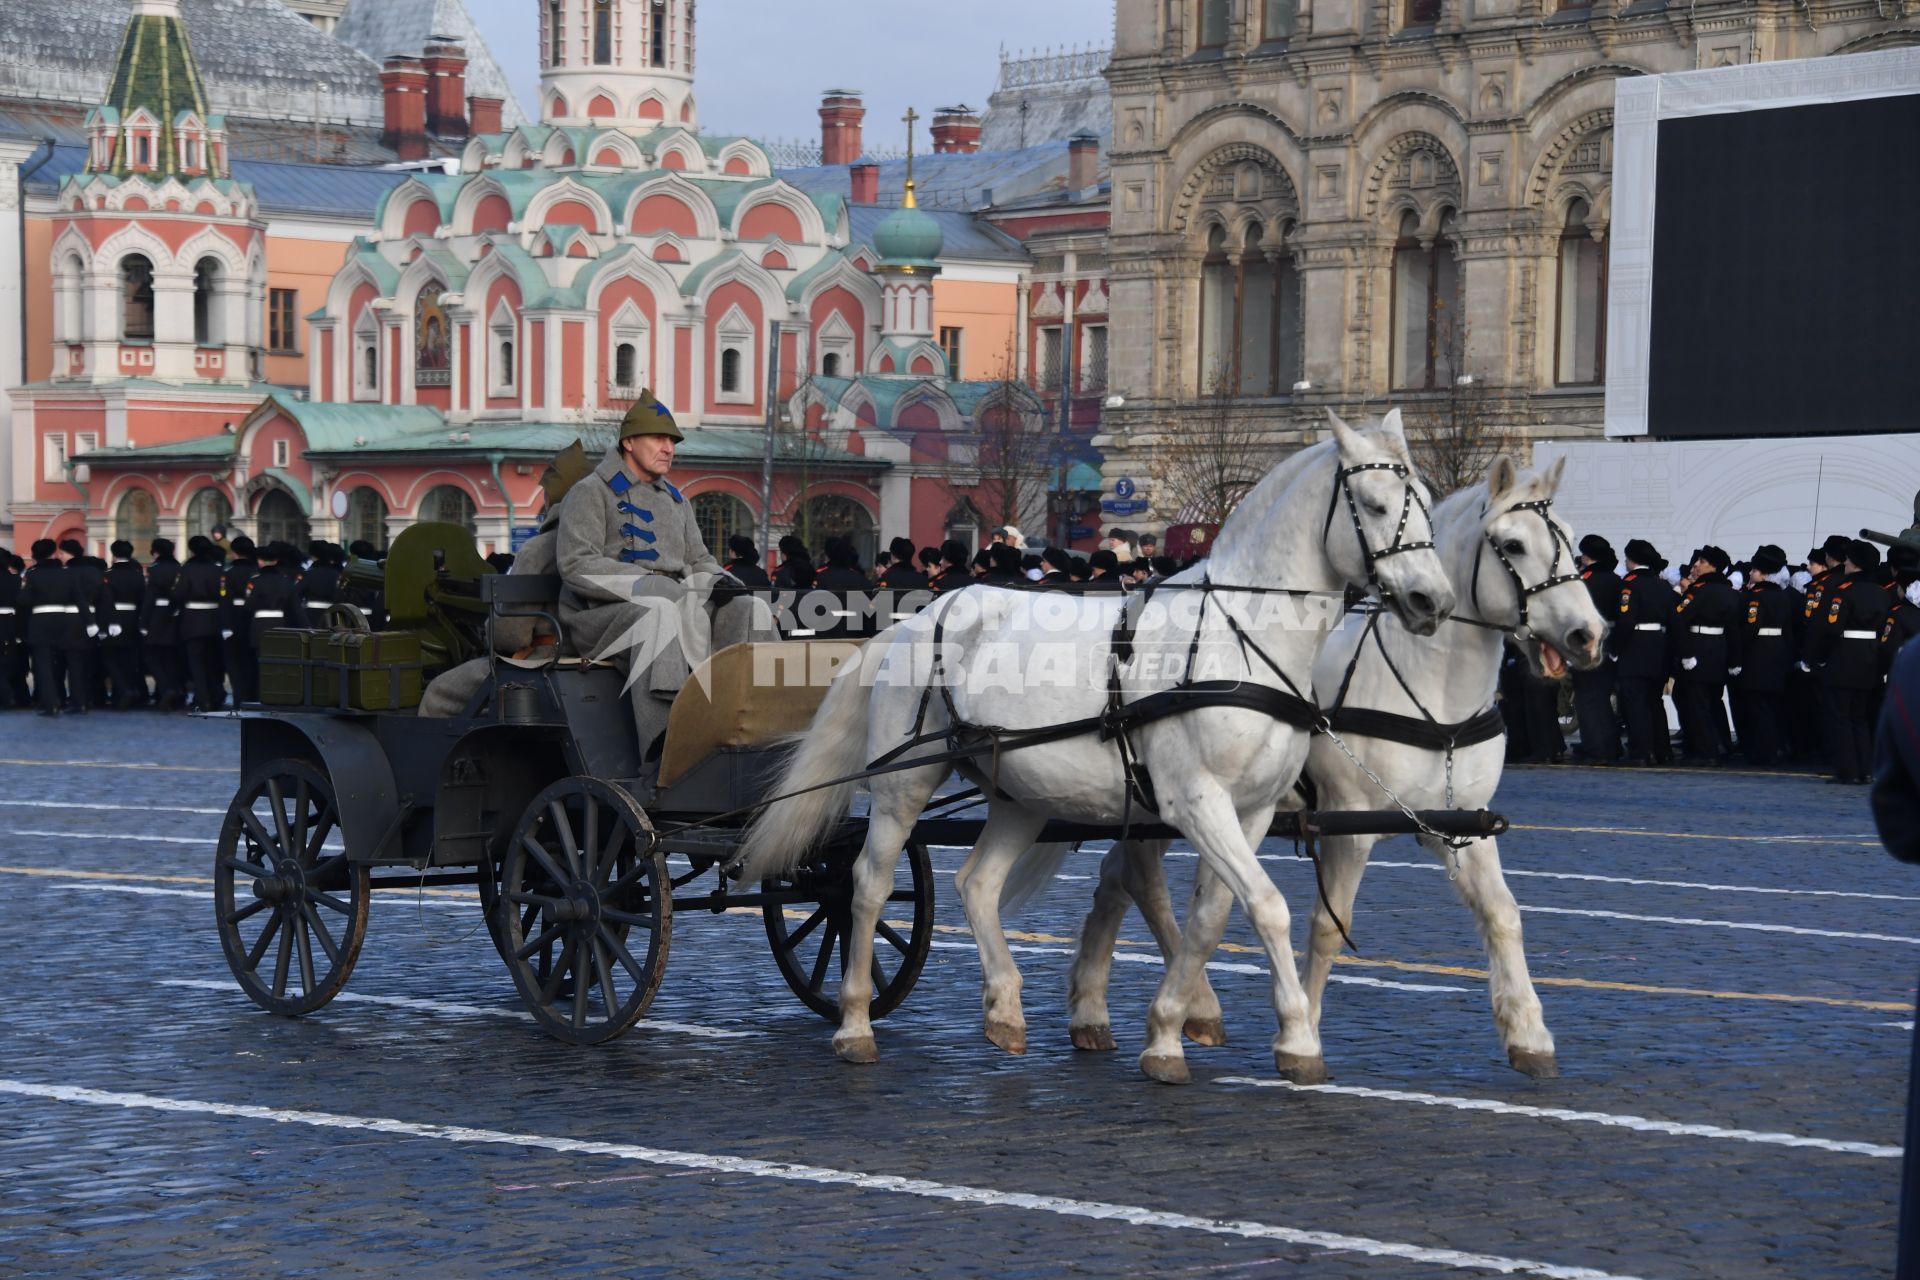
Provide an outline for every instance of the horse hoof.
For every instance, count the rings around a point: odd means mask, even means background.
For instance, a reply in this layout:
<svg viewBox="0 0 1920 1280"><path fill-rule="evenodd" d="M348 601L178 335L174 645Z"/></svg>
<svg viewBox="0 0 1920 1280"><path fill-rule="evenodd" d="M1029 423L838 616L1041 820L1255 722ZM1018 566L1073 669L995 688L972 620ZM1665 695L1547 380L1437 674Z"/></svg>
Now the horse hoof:
<svg viewBox="0 0 1920 1280"><path fill-rule="evenodd" d="M1026 1033L1024 1027L1002 1022L990 1022L986 1024L985 1031L987 1038L994 1044L1005 1052L1015 1055L1023 1055L1026 1051Z"/></svg>
<svg viewBox="0 0 1920 1280"><path fill-rule="evenodd" d="M877 1043L871 1034L842 1040L836 1036L834 1044L836 1053L843 1061L854 1064L866 1065L876 1063L879 1059Z"/></svg>
<svg viewBox="0 0 1920 1280"><path fill-rule="evenodd" d="M1108 1024L1097 1026L1084 1026L1071 1028L1072 1042L1076 1050L1091 1051L1113 1051L1117 1049L1117 1043Z"/></svg>
<svg viewBox="0 0 1920 1280"><path fill-rule="evenodd" d="M1184 1058L1176 1054L1163 1054L1143 1053L1140 1059L1141 1070L1151 1079L1164 1084L1184 1085L1190 1082L1191 1076Z"/></svg>
<svg viewBox="0 0 1920 1280"><path fill-rule="evenodd" d="M1509 1048L1508 1054L1511 1067L1535 1080L1559 1079L1560 1074L1555 1053Z"/></svg>
<svg viewBox="0 0 1920 1280"><path fill-rule="evenodd" d="M1210 1047L1221 1047L1227 1043L1223 1020L1218 1018L1188 1018L1183 1025L1183 1032L1186 1038L1200 1045Z"/></svg>
<svg viewBox="0 0 1920 1280"><path fill-rule="evenodd" d="M1316 1085L1325 1083L1330 1079L1323 1057L1306 1057L1275 1051L1275 1068L1283 1078L1297 1085Z"/></svg>

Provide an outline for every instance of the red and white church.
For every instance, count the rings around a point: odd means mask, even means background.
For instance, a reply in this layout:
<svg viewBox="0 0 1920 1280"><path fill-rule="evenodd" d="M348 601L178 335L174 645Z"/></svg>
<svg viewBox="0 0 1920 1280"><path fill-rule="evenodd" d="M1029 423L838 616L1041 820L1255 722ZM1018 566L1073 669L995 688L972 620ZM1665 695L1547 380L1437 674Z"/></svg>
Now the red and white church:
<svg viewBox="0 0 1920 1280"><path fill-rule="evenodd" d="M96 448L65 460L61 500L22 515L21 534L110 533L131 493L157 508L156 531L180 539L224 506L254 536L384 540L418 519L466 522L489 551L534 522L541 464L576 436L601 445L641 387L651 387L689 431L675 473L712 541L758 528L770 358L778 345L777 405L797 426L779 445L772 525L854 537L868 552L892 535L936 543L970 518L963 470L987 425L1040 422L1042 403L1015 380L958 382L936 337L933 278L941 271L942 227L911 198L859 238L843 194L807 194L776 177L760 145L700 132L694 93L694 0L553 0L540 6L541 122L470 138L456 174L416 173L388 191L310 322L308 397L254 383L243 363L261 345L261 221L246 186L227 177L218 121L171 76L164 102L130 79L95 113L96 152L61 197L67 226L56 233L57 376L24 392L28 421L52 423L95 403L81 389L113 380L127 409L105 416ZM391 123L460 110L423 63L395 58L384 74ZM192 66L185 25L173 0L138 0L129 34Z"/></svg>

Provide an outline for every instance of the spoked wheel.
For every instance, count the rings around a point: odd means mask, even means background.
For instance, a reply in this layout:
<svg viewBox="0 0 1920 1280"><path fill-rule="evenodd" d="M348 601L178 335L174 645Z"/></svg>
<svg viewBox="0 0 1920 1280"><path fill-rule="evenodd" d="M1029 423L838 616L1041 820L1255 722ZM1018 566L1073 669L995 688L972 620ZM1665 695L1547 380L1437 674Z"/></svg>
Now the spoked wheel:
<svg viewBox="0 0 1920 1280"><path fill-rule="evenodd" d="M552 784L532 801L518 825L501 867L499 916L503 927L502 952L523 1002L547 1033L574 1044L598 1044L617 1038L642 1017L658 990L670 948L672 917L671 889L664 855L640 806L621 787L589 777L571 777Z"/></svg>
<svg viewBox="0 0 1920 1280"><path fill-rule="evenodd" d="M323 1007L345 986L366 937L371 891L368 866L350 863L338 839L339 817L334 790L327 775L305 760L281 759L257 768L243 783L227 813L218 843L215 873L216 912L222 949L243 990L257 1005L279 1014L301 1015Z"/></svg>
<svg viewBox="0 0 1920 1280"><path fill-rule="evenodd" d="M844 975L851 920L855 855L828 852L802 865L792 876L765 880L762 891L784 899L763 904L763 915L770 944L783 978L805 1005L829 1020L839 1020L839 988ZM878 923L873 956L871 1018L883 1017L898 1007L919 979L930 947L934 912L931 858L924 842L910 840L895 871L895 884Z"/></svg>

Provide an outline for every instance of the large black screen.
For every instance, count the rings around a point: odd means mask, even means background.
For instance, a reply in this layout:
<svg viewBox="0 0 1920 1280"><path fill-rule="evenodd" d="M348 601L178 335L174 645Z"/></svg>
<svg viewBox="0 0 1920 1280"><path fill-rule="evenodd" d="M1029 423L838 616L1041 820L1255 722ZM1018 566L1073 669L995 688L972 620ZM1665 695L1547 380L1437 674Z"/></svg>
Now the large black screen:
<svg viewBox="0 0 1920 1280"><path fill-rule="evenodd" d="M1666 437L1909 431L1920 425L1920 94L1662 121L1658 135L1648 431Z"/></svg>

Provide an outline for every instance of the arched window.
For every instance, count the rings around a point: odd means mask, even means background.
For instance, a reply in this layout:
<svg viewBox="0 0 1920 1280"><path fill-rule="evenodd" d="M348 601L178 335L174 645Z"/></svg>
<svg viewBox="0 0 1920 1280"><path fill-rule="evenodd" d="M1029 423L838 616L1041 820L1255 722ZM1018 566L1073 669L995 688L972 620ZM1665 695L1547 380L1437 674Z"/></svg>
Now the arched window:
<svg viewBox="0 0 1920 1280"><path fill-rule="evenodd" d="M59 304L60 329L57 338L70 343L78 343L87 340L85 313L85 267L78 254L68 254L64 260L60 281Z"/></svg>
<svg viewBox="0 0 1920 1280"><path fill-rule="evenodd" d="M822 357L822 376L833 377L840 377L841 363L841 355L837 352L829 352Z"/></svg>
<svg viewBox="0 0 1920 1280"><path fill-rule="evenodd" d="M424 523L441 523L457 525L463 528L471 535L477 532L475 504L470 496L461 488L451 485L441 485L429 491L420 503L419 520Z"/></svg>
<svg viewBox="0 0 1920 1280"><path fill-rule="evenodd" d="M1287 41L1294 32L1298 0L1260 0L1262 21L1261 36L1263 42Z"/></svg>
<svg viewBox="0 0 1920 1280"><path fill-rule="evenodd" d="M213 258L201 259L196 265L193 303L194 341L199 346L213 345L220 340L216 330L216 300L215 287L219 274L219 265Z"/></svg>
<svg viewBox="0 0 1920 1280"><path fill-rule="evenodd" d="M151 261L143 255L133 254L122 260L121 268L123 295L123 339L129 341L152 341L154 337L154 304L153 269Z"/></svg>
<svg viewBox="0 0 1920 1280"><path fill-rule="evenodd" d="M1465 338L1459 303L1459 269L1453 242L1454 220L1451 210L1443 213L1435 239L1422 241L1417 217L1409 210L1402 218L1392 264L1392 325L1391 384L1394 389L1433 389L1448 386L1453 380Z"/></svg>
<svg viewBox="0 0 1920 1280"><path fill-rule="evenodd" d="M1255 223L1246 232L1237 287L1239 298L1238 353L1236 387L1240 396L1271 396L1273 392L1278 277L1268 250L1266 229Z"/></svg>
<svg viewBox="0 0 1920 1280"><path fill-rule="evenodd" d="M1297 377L1299 344L1298 321L1299 291L1291 256L1285 252L1282 228L1250 224L1238 252L1230 252L1224 227L1211 230L1202 268L1200 395L1207 396L1270 397L1288 393Z"/></svg>
<svg viewBox="0 0 1920 1280"><path fill-rule="evenodd" d="M665 67L667 63L666 51L667 45L667 13L666 0L652 0L650 15L650 64L655 67Z"/></svg>
<svg viewBox="0 0 1920 1280"><path fill-rule="evenodd" d="M224 493L217 489L209 487L197 491L188 504L185 523L188 536L207 535L216 527L230 524L232 517L232 508Z"/></svg>
<svg viewBox="0 0 1920 1280"><path fill-rule="evenodd" d="M866 508L851 498L835 495L823 495L809 499L802 508L802 536L815 556L823 555L828 538L843 538L851 541L863 567L870 567L874 562L877 546L873 518Z"/></svg>
<svg viewBox="0 0 1920 1280"><path fill-rule="evenodd" d="M285 541L303 548L309 540L308 522L295 499L283 490L273 489L263 495L256 514L256 542L263 545L271 541Z"/></svg>
<svg viewBox="0 0 1920 1280"><path fill-rule="evenodd" d="M752 537L755 532L755 520L751 509L739 498L723 492L707 492L692 497L691 502L698 527L709 551L723 561L728 558L727 541L731 536L743 534Z"/></svg>
<svg viewBox="0 0 1920 1280"><path fill-rule="evenodd" d="M620 343L615 354L615 370L614 379L617 386L624 388L631 388L636 381L637 349L633 343Z"/></svg>
<svg viewBox="0 0 1920 1280"><path fill-rule="evenodd" d="M722 393L737 394L742 391L742 352L737 348L729 347L721 352L720 389Z"/></svg>
<svg viewBox="0 0 1920 1280"><path fill-rule="evenodd" d="M548 7L548 22L549 64L556 67L565 65L564 48L564 7L563 0L550 0Z"/></svg>
<svg viewBox="0 0 1920 1280"><path fill-rule="evenodd" d="M612 23L611 0L595 0L594 15L594 62L599 65L607 65L612 63Z"/></svg>
<svg viewBox="0 0 1920 1280"><path fill-rule="evenodd" d="M1235 268L1227 250L1227 234L1225 228L1216 225L1210 230L1201 274L1199 394L1206 395L1230 393L1233 383L1233 362L1235 310L1234 284Z"/></svg>
<svg viewBox="0 0 1920 1280"><path fill-rule="evenodd" d="M369 344L362 349L362 390L371 393L377 392L379 382L378 351L375 345Z"/></svg>
<svg viewBox="0 0 1920 1280"><path fill-rule="evenodd" d="M357 541L365 541L381 551L385 550L388 544L386 523L389 512L388 506L379 492L371 487L361 487L351 491L348 496L348 509L342 525L342 541L350 546Z"/></svg>
<svg viewBox="0 0 1920 1280"><path fill-rule="evenodd" d="M511 339L506 339L500 343L500 385L509 389L513 387L515 376L515 349Z"/></svg>
<svg viewBox="0 0 1920 1280"><path fill-rule="evenodd" d="M158 505L151 491L135 488L123 495L116 508L115 523L115 539L133 543L135 558L145 559L150 553L152 540L158 536Z"/></svg>
<svg viewBox="0 0 1920 1280"><path fill-rule="evenodd" d="M1593 233L1589 205L1578 198L1570 204L1559 245L1557 294L1559 303L1556 330L1556 382L1561 385L1592 385L1602 381L1604 374L1607 291L1607 258L1604 245Z"/></svg>
<svg viewBox="0 0 1920 1280"><path fill-rule="evenodd" d="M1228 40L1229 10L1230 0L1199 0L1200 14L1196 45L1201 50L1224 48Z"/></svg>

